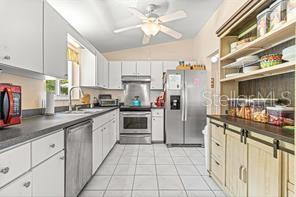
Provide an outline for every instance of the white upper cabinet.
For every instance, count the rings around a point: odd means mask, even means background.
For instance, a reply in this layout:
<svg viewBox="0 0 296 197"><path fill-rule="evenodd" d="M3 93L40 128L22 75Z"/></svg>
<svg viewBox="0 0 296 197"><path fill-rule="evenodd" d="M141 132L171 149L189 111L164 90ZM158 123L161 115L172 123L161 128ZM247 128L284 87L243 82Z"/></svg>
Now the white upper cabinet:
<svg viewBox="0 0 296 197"><path fill-rule="evenodd" d="M108 88L109 84L109 64L107 59L103 56L102 61L103 59L103 64L102 62L103 66L103 88Z"/></svg>
<svg viewBox="0 0 296 197"><path fill-rule="evenodd" d="M109 64L109 89L122 89L121 74L121 62L119 61L110 61Z"/></svg>
<svg viewBox="0 0 296 197"><path fill-rule="evenodd" d="M151 74L150 61L138 61L137 64L137 75L144 76L150 76Z"/></svg>
<svg viewBox="0 0 296 197"><path fill-rule="evenodd" d="M85 49L81 49L80 60L80 78L81 86L96 86L97 81L96 83L97 78L96 73L96 55L89 51L88 49L84 48Z"/></svg>
<svg viewBox="0 0 296 197"><path fill-rule="evenodd" d="M179 62L177 61L164 61L163 64L163 71L166 72L168 70L176 70L176 68L179 64Z"/></svg>
<svg viewBox="0 0 296 197"><path fill-rule="evenodd" d="M53 8L46 2L44 2L44 74L50 76L56 77L62 79L66 79L67 77L67 24L64 18L59 15L54 8Z"/></svg>
<svg viewBox="0 0 296 197"><path fill-rule="evenodd" d="M153 89L158 90L163 89L163 63L160 61L152 61L151 64L151 89Z"/></svg>
<svg viewBox="0 0 296 197"><path fill-rule="evenodd" d="M135 61L123 61L122 64L122 74L123 76L130 75L137 75L137 62Z"/></svg>
<svg viewBox="0 0 296 197"><path fill-rule="evenodd" d="M43 31L43 1L39 0L0 0L0 28L1 26L0 35L0 63L6 64L14 67L21 68L40 73L43 73L43 47L42 43L43 37L42 33Z"/></svg>
<svg viewBox="0 0 296 197"><path fill-rule="evenodd" d="M104 75L103 71L104 67L103 69L104 65L103 67L103 57L98 51L97 54L97 86L102 87L103 87L103 73Z"/></svg>

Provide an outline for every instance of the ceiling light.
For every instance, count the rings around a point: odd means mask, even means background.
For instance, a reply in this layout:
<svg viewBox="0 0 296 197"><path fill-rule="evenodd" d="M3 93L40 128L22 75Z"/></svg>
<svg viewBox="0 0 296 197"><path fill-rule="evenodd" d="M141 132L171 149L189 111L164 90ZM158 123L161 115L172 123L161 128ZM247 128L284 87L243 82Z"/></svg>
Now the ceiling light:
<svg viewBox="0 0 296 197"><path fill-rule="evenodd" d="M142 31L148 36L155 36L160 30L160 25L155 23L149 22L144 23L141 27Z"/></svg>

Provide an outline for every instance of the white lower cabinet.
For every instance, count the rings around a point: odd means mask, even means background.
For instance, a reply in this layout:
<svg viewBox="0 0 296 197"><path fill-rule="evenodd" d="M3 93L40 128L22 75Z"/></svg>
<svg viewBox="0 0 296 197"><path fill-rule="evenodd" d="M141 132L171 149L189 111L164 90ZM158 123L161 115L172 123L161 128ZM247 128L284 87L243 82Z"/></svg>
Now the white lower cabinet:
<svg viewBox="0 0 296 197"><path fill-rule="evenodd" d="M93 166L92 173L94 174L98 168L101 164L103 160L103 145L102 147L103 139L103 128L97 128L97 129L93 131Z"/></svg>
<svg viewBox="0 0 296 197"><path fill-rule="evenodd" d="M50 197L54 196L56 197L60 197L64 196L64 163L65 159L64 155L64 151L61 151L61 152L50 158L33 169L32 172L33 187L32 194L33 197Z"/></svg>
<svg viewBox="0 0 296 197"><path fill-rule="evenodd" d="M163 109L153 109L152 112L152 141L155 142L163 142L164 140L164 122Z"/></svg>
<svg viewBox="0 0 296 197"><path fill-rule="evenodd" d="M28 197L32 196L32 174L33 173L29 172L9 184L0 190L0 196L3 197Z"/></svg>

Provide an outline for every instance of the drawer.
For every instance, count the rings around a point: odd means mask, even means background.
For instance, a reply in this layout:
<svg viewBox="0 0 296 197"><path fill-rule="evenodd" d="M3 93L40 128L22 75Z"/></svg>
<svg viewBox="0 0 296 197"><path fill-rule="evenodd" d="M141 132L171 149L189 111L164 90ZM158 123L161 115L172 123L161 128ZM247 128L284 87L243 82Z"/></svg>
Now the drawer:
<svg viewBox="0 0 296 197"><path fill-rule="evenodd" d="M95 118L93 118L93 130L97 129L113 119L117 118L116 117L116 113L119 111L116 110L112 110L114 111L109 112L106 114L104 114Z"/></svg>
<svg viewBox="0 0 296 197"><path fill-rule="evenodd" d="M31 150L29 142L28 144L23 145L5 152L0 154L0 187L1 187L16 178L24 173L30 169L30 161L31 157L30 154Z"/></svg>
<svg viewBox="0 0 296 197"><path fill-rule="evenodd" d="M32 166L35 166L41 162L47 159L56 153L64 149L64 130L63 130L56 133L42 138L32 142Z"/></svg>
<svg viewBox="0 0 296 197"><path fill-rule="evenodd" d="M216 160L216 159L212 157L211 162L211 168L212 172L217 179L222 183L223 183L224 175L224 168L223 164L217 161Z"/></svg>
<svg viewBox="0 0 296 197"><path fill-rule="evenodd" d="M155 117L161 116L162 118L164 115L164 110L162 109L152 109L152 116Z"/></svg>
<svg viewBox="0 0 296 197"><path fill-rule="evenodd" d="M219 141L219 142L223 142L224 144L225 139L224 130L223 126L219 126L214 124L211 124L211 130L212 138L213 138Z"/></svg>
<svg viewBox="0 0 296 197"><path fill-rule="evenodd" d="M224 153L225 155L224 150L224 144L218 141L213 138L212 139L211 147L212 149L212 155L213 155L215 159L217 159L219 163L224 163L224 157L225 159Z"/></svg>
<svg viewBox="0 0 296 197"><path fill-rule="evenodd" d="M0 189L0 197L28 197L32 196L32 174L33 173L29 172L10 183L6 186L4 188Z"/></svg>

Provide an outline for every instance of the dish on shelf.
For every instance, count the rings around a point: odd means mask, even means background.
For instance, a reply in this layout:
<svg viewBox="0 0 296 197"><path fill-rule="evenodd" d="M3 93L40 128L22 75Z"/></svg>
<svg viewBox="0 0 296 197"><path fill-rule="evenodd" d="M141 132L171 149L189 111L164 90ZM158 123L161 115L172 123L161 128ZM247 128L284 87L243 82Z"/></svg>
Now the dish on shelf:
<svg viewBox="0 0 296 197"><path fill-rule="evenodd" d="M267 8L267 9L263 11L259 14L257 16L257 37L260 37L264 35L269 31L270 19L270 14L271 12L269 8Z"/></svg>
<svg viewBox="0 0 296 197"><path fill-rule="evenodd" d="M285 23L287 16L287 0L277 0L277 1L272 4L271 3L270 9L271 13L270 14L270 30L276 29L277 28L283 24L284 21Z"/></svg>
<svg viewBox="0 0 296 197"><path fill-rule="evenodd" d="M260 67L262 68L266 68L277 65L282 63L282 54L269 54L271 55L266 55L261 57L260 63Z"/></svg>
<svg viewBox="0 0 296 197"><path fill-rule="evenodd" d="M243 67L243 73L247 73L257 70L258 70L261 68L257 65L251 65L253 66L249 66Z"/></svg>
<svg viewBox="0 0 296 197"><path fill-rule="evenodd" d="M251 65L259 62L259 57L254 55L249 55L251 56L246 56L238 59L234 62L223 67L224 68L239 68Z"/></svg>

